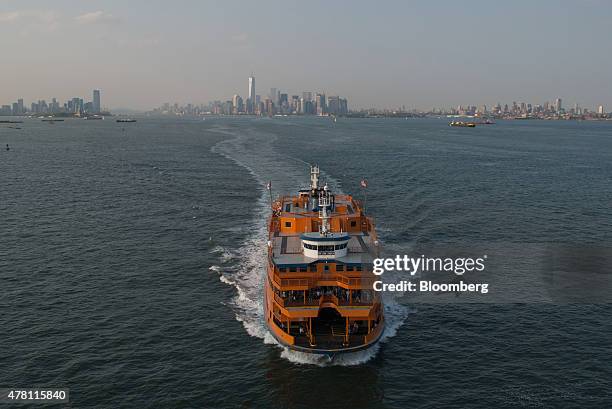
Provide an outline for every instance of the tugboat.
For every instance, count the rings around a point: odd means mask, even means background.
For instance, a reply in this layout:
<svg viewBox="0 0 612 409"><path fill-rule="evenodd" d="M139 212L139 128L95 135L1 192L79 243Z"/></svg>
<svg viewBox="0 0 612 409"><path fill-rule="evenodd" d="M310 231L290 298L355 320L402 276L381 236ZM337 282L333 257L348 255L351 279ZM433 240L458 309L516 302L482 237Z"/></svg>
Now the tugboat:
<svg viewBox="0 0 612 409"><path fill-rule="evenodd" d="M327 355L331 360L336 354L356 351L368 348L378 341L384 332L383 304L379 293L373 290L374 275L372 271L373 259L378 257L380 249L372 217L366 215L360 202L349 195L333 194L326 184L321 188L319 181L319 167L315 165L310 170L311 181L310 188L299 190L298 196L283 196L272 202L272 213L268 226L268 253L264 297L265 318L269 331L280 344L290 349L308 353Z"/></svg>

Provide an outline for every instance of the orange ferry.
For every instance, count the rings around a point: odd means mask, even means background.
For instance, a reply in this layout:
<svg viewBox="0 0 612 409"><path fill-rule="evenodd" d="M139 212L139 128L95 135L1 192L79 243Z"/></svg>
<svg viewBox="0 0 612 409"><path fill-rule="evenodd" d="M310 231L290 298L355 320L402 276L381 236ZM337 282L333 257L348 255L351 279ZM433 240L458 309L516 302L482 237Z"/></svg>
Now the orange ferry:
<svg viewBox="0 0 612 409"><path fill-rule="evenodd" d="M300 190L297 196L280 197L272 203L272 213L268 227L269 231L267 273L264 288L264 301L265 316L268 328L279 343L291 349L309 353L324 354L332 357L338 353L351 352L367 348L379 340L384 330L383 304L380 295L371 288L375 278L372 272L372 263L379 253L379 245L372 218L366 215L359 201L348 195L333 194L327 185L320 187L318 166L311 166L311 188Z"/></svg>

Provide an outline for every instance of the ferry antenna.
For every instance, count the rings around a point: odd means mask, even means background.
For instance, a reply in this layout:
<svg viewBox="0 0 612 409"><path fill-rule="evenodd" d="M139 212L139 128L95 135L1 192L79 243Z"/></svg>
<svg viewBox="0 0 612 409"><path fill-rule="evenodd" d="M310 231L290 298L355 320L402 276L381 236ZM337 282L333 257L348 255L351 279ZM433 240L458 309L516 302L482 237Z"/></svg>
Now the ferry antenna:
<svg viewBox="0 0 612 409"><path fill-rule="evenodd" d="M326 237L330 232L329 215L328 210L330 205L330 201L329 192L327 184L326 184L323 189L319 196L319 216L321 220L320 229L320 233Z"/></svg>

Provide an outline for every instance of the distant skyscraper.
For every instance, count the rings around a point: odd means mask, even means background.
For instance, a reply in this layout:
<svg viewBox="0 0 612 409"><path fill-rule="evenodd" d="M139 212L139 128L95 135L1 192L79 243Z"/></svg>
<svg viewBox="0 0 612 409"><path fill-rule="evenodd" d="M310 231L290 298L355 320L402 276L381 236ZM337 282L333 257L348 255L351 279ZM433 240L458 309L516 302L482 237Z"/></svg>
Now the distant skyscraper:
<svg viewBox="0 0 612 409"><path fill-rule="evenodd" d="M248 113L254 114L256 101L255 100L256 96L255 89L255 78L252 74L248 79L249 84L248 93L248 99L249 97L248 106Z"/></svg>
<svg viewBox="0 0 612 409"><path fill-rule="evenodd" d="M243 112L243 102L242 98L238 95L234 95L232 101L233 108L234 112L232 113L237 114Z"/></svg>
<svg viewBox="0 0 612 409"><path fill-rule="evenodd" d="M270 94L269 96L272 102L275 106L278 106L279 104L278 97L278 93L277 88L271 88L270 90Z"/></svg>
<svg viewBox="0 0 612 409"><path fill-rule="evenodd" d="M557 98L555 101L555 109L557 112L561 111L562 107L562 102L561 98Z"/></svg>
<svg viewBox="0 0 612 409"><path fill-rule="evenodd" d="M80 97L75 97L68 101L68 105L67 106L69 111L73 113L78 114L80 115L83 111L83 101Z"/></svg>
<svg viewBox="0 0 612 409"><path fill-rule="evenodd" d="M328 112L331 114L338 114L339 112L340 104L340 100L339 96L329 96L327 99L327 104Z"/></svg>
<svg viewBox="0 0 612 409"><path fill-rule="evenodd" d="M599 115L603 115L604 113L604 109L603 105L600 105L598 108L598 113Z"/></svg>
<svg viewBox="0 0 612 409"><path fill-rule="evenodd" d="M275 107L273 104L273 103L272 99L266 97L264 105L265 107L265 112L269 115L274 115L276 111L275 112Z"/></svg>
<svg viewBox="0 0 612 409"><path fill-rule="evenodd" d="M338 101L340 102L339 113L342 114L348 114L348 103L346 98L342 98ZM405 112L405 108L403 105L402 110L403 111Z"/></svg>
<svg viewBox="0 0 612 409"><path fill-rule="evenodd" d="M318 115L322 115L326 113L326 99L325 94L321 94L317 93L315 99L316 114Z"/></svg>
<svg viewBox="0 0 612 409"><path fill-rule="evenodd" d="M101 111L100 91L101 90L93 90L93 108L92 108L94 113L100 113Z"/></svg>
<svg viewBox="0 0 612 409"><path fill-rule="evenodd" d="M293 95L291 98L290 104L290 108L293 113L294 111L294 113L298 111L299 102L300 98L298 95Z"/></svg>

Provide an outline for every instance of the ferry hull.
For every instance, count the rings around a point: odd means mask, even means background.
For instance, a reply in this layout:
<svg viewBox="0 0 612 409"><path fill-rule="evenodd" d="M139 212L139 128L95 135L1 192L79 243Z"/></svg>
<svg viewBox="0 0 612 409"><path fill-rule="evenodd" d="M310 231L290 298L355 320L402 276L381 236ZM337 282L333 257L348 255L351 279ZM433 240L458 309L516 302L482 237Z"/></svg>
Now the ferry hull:
<svg viewBox="0 0 612 409"><path fill-rule="evenodd" d="M383 320L379 325L379 330L376 336L368 342L360 345L336 348L324 348L300 346L287 342L278 332L283 332L274 323L267 320L266 325L267 329L277 342L278 344L291 350L310 354L327 356L331 361L336 356L341 354L358 352L368 349L379 342L385 330L385 323ZM267 296L266 301L265 315L269 317L269 313L267 309Z"/></svg>
<svg viewBox="0 0 612 409"><path fill-rule="evenodd" d="M268 325L268 329L278 343L284 347L299 352L317 355L324 355L332 359L337 355L341 354L359 352L368 349L377 343L384 333L384 326L377 337L369 343L352 347L329 349L310 347L303 347L289 344L282 340L281 338L277 337L273 330Z"/></svg>

